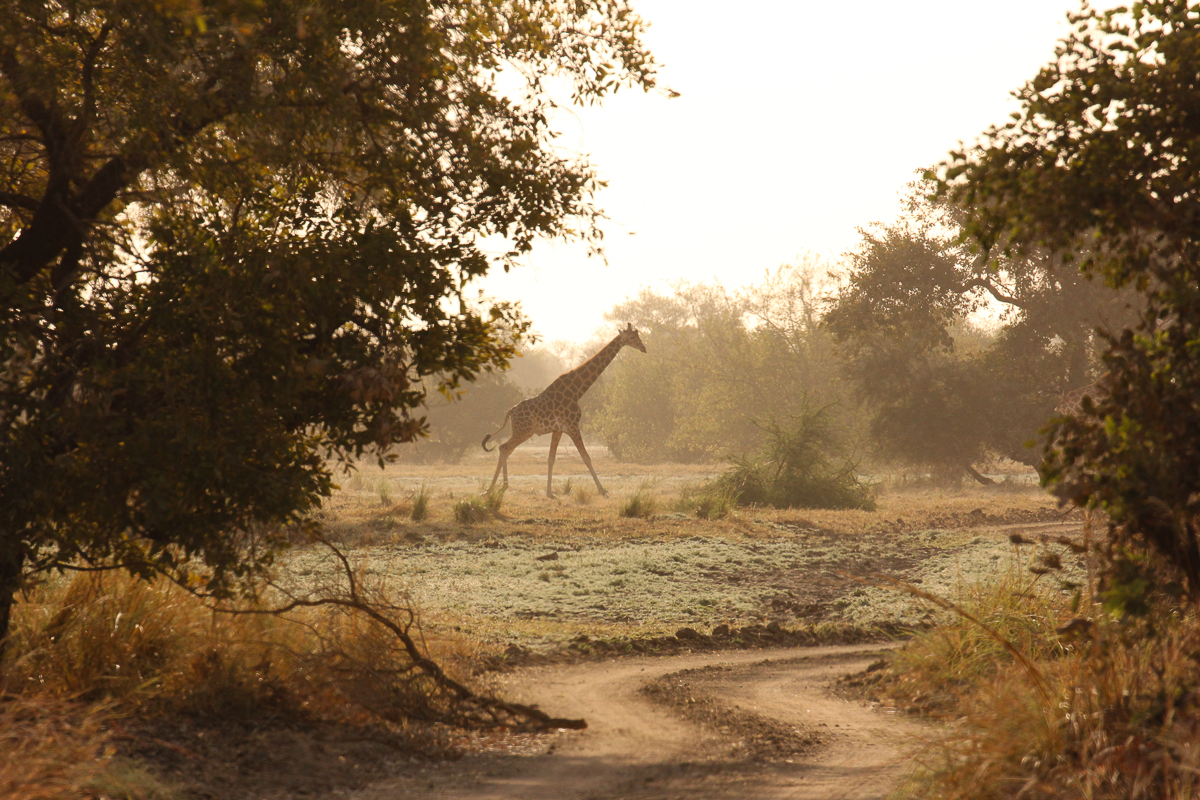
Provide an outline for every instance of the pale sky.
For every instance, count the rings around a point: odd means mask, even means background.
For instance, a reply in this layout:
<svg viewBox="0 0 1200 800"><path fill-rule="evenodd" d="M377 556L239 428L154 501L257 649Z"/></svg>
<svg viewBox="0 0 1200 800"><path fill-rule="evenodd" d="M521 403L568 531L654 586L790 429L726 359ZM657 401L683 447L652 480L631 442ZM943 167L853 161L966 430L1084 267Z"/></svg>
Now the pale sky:
<svg viewBox="0 0 1200 800"><path fill-rule="evenodd" d="M603 313L645 286L665 291L674 280L742 285L807 251L834 259L858 242L857 227L896 217L899 193L919 168L940 161L961 142L971 142L990 125L1002 123L1017 106L1011 94L1053 57L1055 43L1067 33L1066 12L1080 8L1077 0L861 0L855 3L773 0L634 0L635 9L652 24L645 39L661 65L660 84L682 93L677 99L623 90L600 107L574 111L557 125L564 149L585 153L609 184L595 199L608 216L604 246L608 263L587 256L584 245L544 242L512 272L492 275L481 285L490 296L519 301L544 340L585 341L604 324Z"/></svg>

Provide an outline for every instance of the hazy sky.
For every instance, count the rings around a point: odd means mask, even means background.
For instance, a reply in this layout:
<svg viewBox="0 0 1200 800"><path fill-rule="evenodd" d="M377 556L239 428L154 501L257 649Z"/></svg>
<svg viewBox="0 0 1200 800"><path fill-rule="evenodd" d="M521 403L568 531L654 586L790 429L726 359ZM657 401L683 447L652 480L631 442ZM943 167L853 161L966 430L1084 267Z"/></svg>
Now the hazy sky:
<svg viewBox="0 0 1200 800"><path fill-rule="evenodd" d="M564 149L588 154L609 186L596 199L611 219L605 224L607 262L587 258L584 246L544 242L514 272L489 277L482 287L492 296L519 301L545 340L585 340L604 324L603 313L644 286L663 289L676 279L739 286L807 251L834 258L857 243L857 227L896 216L899 193L918 168L937 162L961 142L972 142L988 125L1002 122L1017 107L1010 94L1052 58L1056 41L1067 33L1066 11L1079 9L1078 0L864 0L851 4L797 0L634 0L635 9L652 24L646 39L661 65L661 84L681 92L678 98L622 91L599 108L576 111L558 124Z"/></svg>

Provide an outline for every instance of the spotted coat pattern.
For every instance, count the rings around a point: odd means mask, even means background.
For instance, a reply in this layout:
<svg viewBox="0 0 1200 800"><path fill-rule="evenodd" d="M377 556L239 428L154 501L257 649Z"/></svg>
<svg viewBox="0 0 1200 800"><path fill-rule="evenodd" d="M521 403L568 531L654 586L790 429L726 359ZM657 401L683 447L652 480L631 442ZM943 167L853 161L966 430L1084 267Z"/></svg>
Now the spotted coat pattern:
<svg viewBox="0 0 1200 800"><path fill-rule="evenodd" d="M499 447L499 460L489 491L493 491L502 472L505 486L508 485L507 460L516 447L533 435L552 434L548 461L547 496L553 497L552 478L557 447L564 432L570 437L591 474L601 495L607 496L584 445L580 432L581 413L579 401L624 346L629 346L646 353L638 331L630 323L610 343L578 367L559 376L538 396L522 401L509 410L500 429L484 438L482 445L485 450L490 439L501 432L507 424L511 424L511 437Z"/></svg>

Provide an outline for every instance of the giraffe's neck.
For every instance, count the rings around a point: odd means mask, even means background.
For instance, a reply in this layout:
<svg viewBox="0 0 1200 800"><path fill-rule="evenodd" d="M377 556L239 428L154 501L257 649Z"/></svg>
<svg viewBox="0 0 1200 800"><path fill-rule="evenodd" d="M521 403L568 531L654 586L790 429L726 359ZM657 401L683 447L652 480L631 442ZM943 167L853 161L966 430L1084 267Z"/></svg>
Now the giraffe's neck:
<svg viewBox="0 0 1200 800"><path fill-rule="evenodd" d="M593 356L578 367L564 374L555 383L560 383L577 399L583 395L598 378L613 360L622 346L617 337Z"/></svg>

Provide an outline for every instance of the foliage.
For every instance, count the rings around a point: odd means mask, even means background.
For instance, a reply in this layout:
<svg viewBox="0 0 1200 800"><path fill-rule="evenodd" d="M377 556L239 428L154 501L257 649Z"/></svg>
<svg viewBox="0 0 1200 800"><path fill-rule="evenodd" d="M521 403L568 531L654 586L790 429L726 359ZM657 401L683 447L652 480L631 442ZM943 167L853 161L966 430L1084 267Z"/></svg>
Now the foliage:
<svg viewBox="0 0 1200 800"><path fill-rule="evenodd" d="M996 455L1034 465L1040 457L1026 445L1048 418L1059 394L1089 382L1099 343L1093 329L1100 324L1118 325L1132 317L1126 307L1130 298L1076 273L1059 274L1047 253L1035 250L990 265L972 254L961 238L962 211L943 202L929 202L932 182L910 184L905 215L892 226L877 225L862 231L862 244L850 256L850 274L824 321L841 346L845 374L859 395L873 410L871 433L882 458L912 464L955 480L965 472L979 478L974 466ZM980 331L971 320L983 311L1000 317L995 331Z"/></svg>
<svg viewBox="0 0 1200 800"><path fill-rule="evenodd" d="M494 431L497 420L502 420L509 409L525 398L525 394L512 382L507 374L491 372L479 376L456 390L445 389L441 394L433 386L427 396L425 420L430 437L413 442L411 448L405 448L399 455L402 460L416 459L425 462L459 463L467 452L477 450L485 436Z"/></svg>
<svg viewBox="0 0 1200 800"><path fill-rule="evenodd" d="M486 521L499 515L503 502L506 487L500 486L489 490L481 496L471 496L455 503L453 510L454 516L457 522L468 525Z"/></svg>
<svg viewBox="0 0 1200 800"><path fill-rule="evenodd" d="M592 424L617 459L636 462L710 462L732 453L745 453L762 438L752 419L793 414L807 401L829 403L839 394L831 341L818 325L821 265L811 258L768 274L762 283L734 294L718 286L680 284L667 296L647 290L605 314L610 321L631 321L647 336L647 356L613 364L601 385L598 410L591 416Z"/></svg>
<svg viewBox="0 0 1200 800"><path fill-rule="evenodd" d="M1192 122L1198 93L1194 77L1200 58L1200 11L1182 1L1142 3L1104 13L1087 7L1072 19L1076 28L1058 47L1057 57L1020 91L1021 110L1008 125L991 129L979 147L956 153L942 168L942 191L970 208L965 231L988 252L1009 253L1033 245L1051 249L1065 265L1139 292L1146 302L1137 329L1105 337L1106 393L1075 418L1058 420L1051 429L1042 479L1063 499L1080 506L1099 506L1109 514L1108 549L1113 606L1130 610L1150 608L1146 592L1158 589L1200 598L1200 405L1200 246L1194 223L1200 216L1200 178L1190 161L1200 137Z"/></svg>
<svg viewBox="0 0 1200 800"><path fill-rule="evenodd" d="M739 505L767 505L779 508L853 508L873 510L875 506L871 487L860 479L857 473L857 463L840 455L828 409L810 409L792 417L786 426L773 419L760 425L767 435L765 445L754 455L733 459L734 467L711 482L707 492L712 496L712 509L719 509L723 498L735 498Z"/></svg>
<svg viewBox="0 0 1200 800"><path fill-rule="evenodd" d="M627 498L618 511L619 516L626 518L647 518L653 516L657 510L657 503L648 485L643 485L632 495Z"/></svg>
<svg viewBox="0 0 1200 800"><path fill-rule="evenodd" d="M362 0L188 2L93 0L66 4L19 0L0 7L0 501L0 642L7 627L12 595L29 574L78 562L113 561L146 577L158 570L220 597L233 593L240 579L265 568L282 540L280 526L298 525L331 490L331 458L347 460L419 436L423 378L436 375L447 387L507 363L526 324L513 307L467 303L466 288L492 265L479 242L498 235L509 243L497 260L506 268L540 236L599 237L590 197L599 183L587 162L564 158L554 145L546 80L566 80L575 102L593 103L623 85L653 86L654 63L639 41L643 24L623 0L470 3Z"/></svg>

